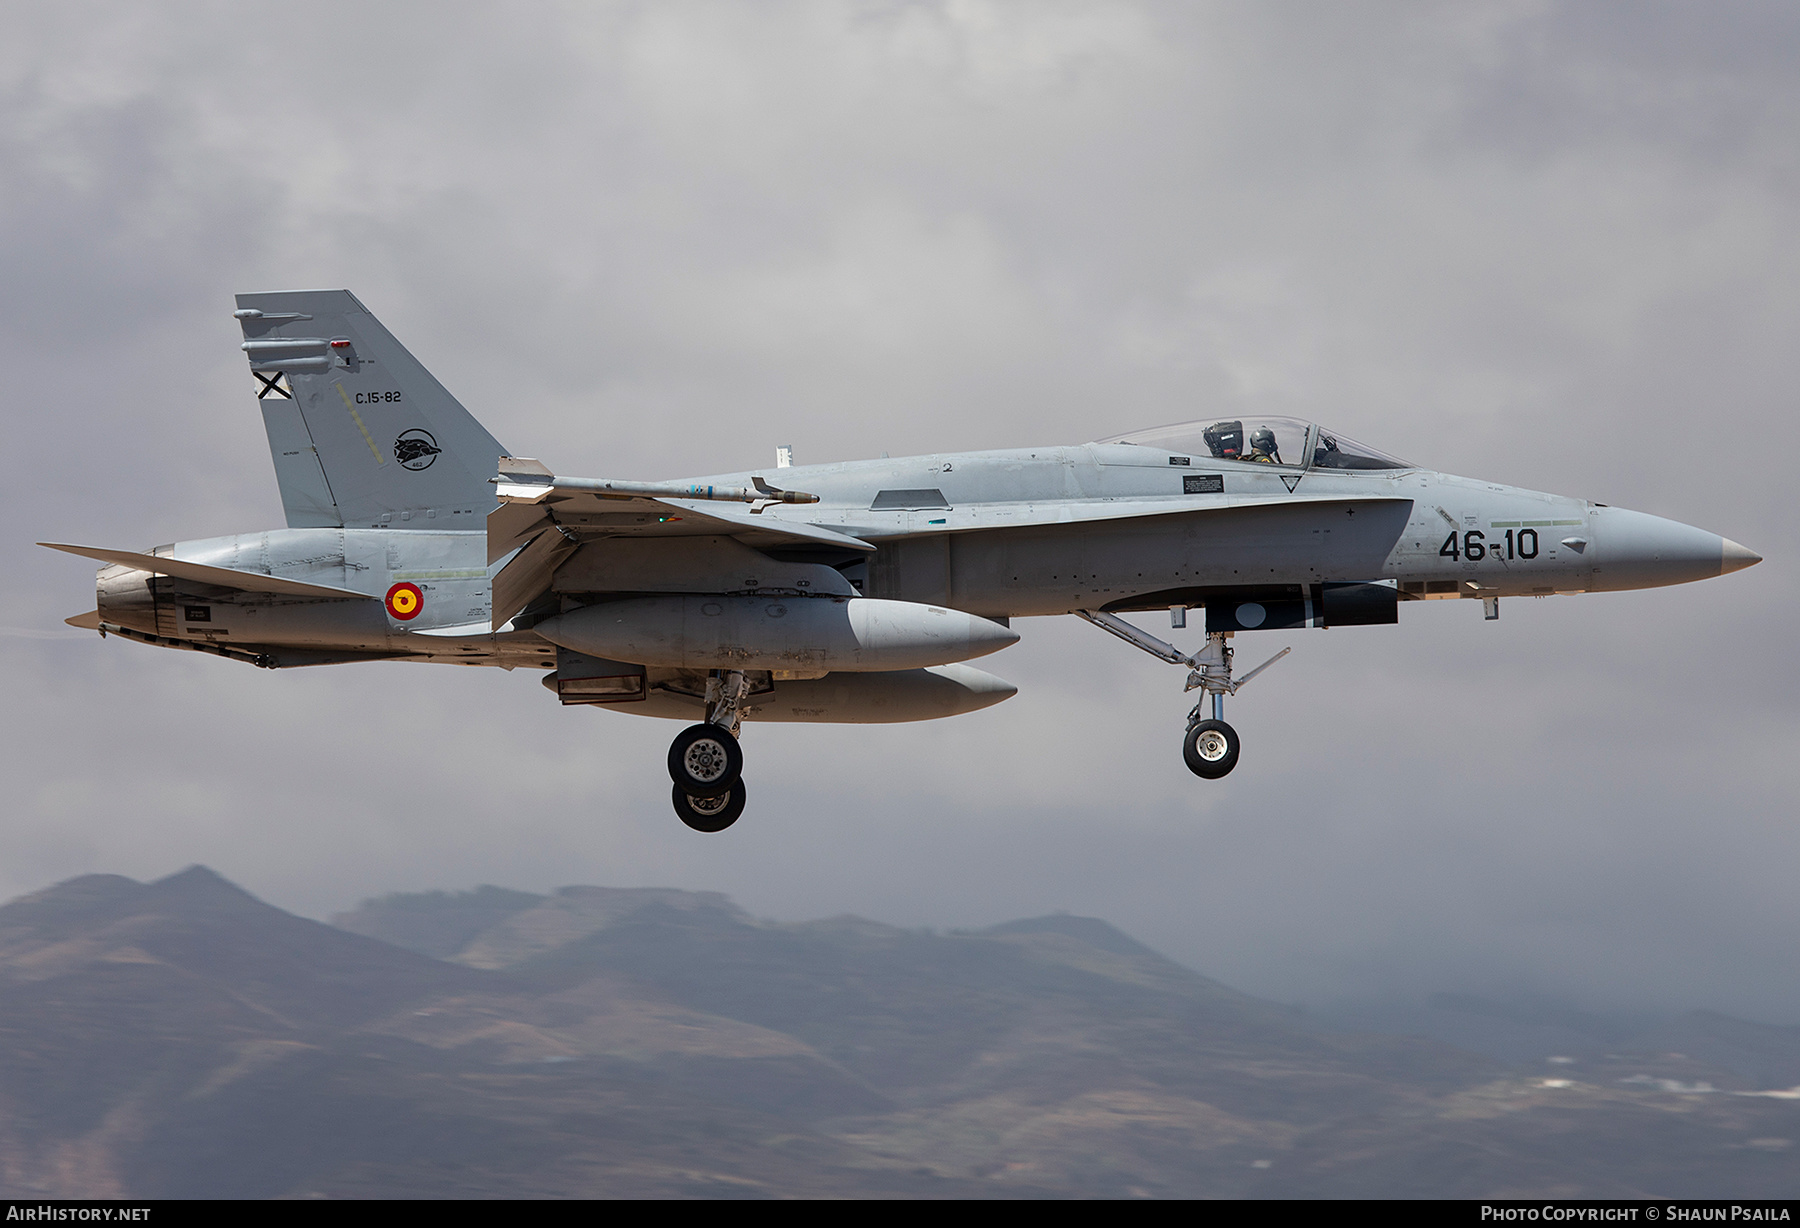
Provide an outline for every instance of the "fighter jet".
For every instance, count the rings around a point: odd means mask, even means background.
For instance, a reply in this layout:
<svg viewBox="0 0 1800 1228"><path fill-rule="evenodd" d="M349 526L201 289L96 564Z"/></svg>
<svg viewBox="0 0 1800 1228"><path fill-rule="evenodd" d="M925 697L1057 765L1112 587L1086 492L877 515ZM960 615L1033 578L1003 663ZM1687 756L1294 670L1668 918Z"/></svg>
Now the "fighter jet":
<svg viewBox="0 0 1800 1228"><path fill-rule="evenodd" d="M1197 697L1182 741L1185 764L1200 778L1222 778L1238 764L1241 740L1224 718L1224 701L1289 649L1243 675L1234 673L1234 636L1255 631L1395 624L1406 601L1476 599L1497 619L1500 599L1666 586L1721 575L1761 561L1736 541L1642 512L1434 472L1309 421L1240 414L1112 435L1089 443L794 466L785 447L772 467L668 482L571 477L505 449L347 290L240 294L236 309L288 526L130 551L42 542L98 561L97 610L67 621L111 636L273 668L393 659L535 669L560 703L686 721L667 756L675 812L693 830L725 830L744 810L743 721L884 723L939 718L988 707L1016 694L1015 686L965 663L1016 643L1012 619L1072 614L1179 668ZM1155 610L1183 628L1190 610L1204 611L1205 648L1187 654L1120 615Z"/></svg>

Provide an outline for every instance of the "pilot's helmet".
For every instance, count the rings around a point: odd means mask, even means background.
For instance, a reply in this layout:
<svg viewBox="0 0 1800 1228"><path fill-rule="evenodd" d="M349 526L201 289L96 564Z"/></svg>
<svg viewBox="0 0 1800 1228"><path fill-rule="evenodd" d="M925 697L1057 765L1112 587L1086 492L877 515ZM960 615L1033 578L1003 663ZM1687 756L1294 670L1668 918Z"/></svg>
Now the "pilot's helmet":
<svg viewBox="0 0 1800 1228"><path fill-rule="evenodd" d="M1274 453L1276 449L1276 440L1273 431L1266 427L1255 429L1250 435L1249 440L1252 451L1270 454Z"/></svg>

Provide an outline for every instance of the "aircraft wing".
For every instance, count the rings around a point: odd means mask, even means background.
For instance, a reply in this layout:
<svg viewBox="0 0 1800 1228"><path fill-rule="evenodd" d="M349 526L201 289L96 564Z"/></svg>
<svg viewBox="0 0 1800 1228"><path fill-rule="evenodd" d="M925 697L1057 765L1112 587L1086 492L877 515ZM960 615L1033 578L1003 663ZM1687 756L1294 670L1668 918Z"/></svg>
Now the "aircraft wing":
<svg viewBox="0 0 1800 1228"><path fill-rule="evenodd" d="M732 488L680 483L632 483L606 479L556 478L538 461L522 458L502 458L496 490L501 503L487 518L489 564L518 551L494 579L491 625L498 629L547 588L557 567L576 550L584 536L730 536L751 547L822 545L860 553L873 552L875 546L840 531L792 519L764 518L761 511L770 505L816 503L816 496L773 488L757 477L752 487Z"/></svg>
<svg viewBox="0 0 1800 1228"><path fill-rule="evenodd" d="M753 547L788 545L828 545L860 553L873 552L873 544L832 528L789 519L764 518L750 508L678 498L606 498L579 492L564 494L559 491L540 502L503 502L488 517L488 551L490 564L534 539L545 530L557 525L574 533L665 536L714 535L732 536Z"/></svg>
<svg viewBox="0 0 1800 1228"><path fill-rule="evenodd" d="M69 544L40 542L39 545L102 562L236 590L294 596L340 599L349 598L379 600L376 596L358 591L282 578L270 575L181 561L173 558Z"/></svg>
<svg viewBox="0 0 1800 1228"><path fill-rule="evenodd" d="M732 536L751 546L823 544L860 552L873 552L874 546L847 534L797 520L763 518L763 508L776 504L818 503L817 496L774 488L754 477L752 487L730 488L688 483L637 483L604 479L556 478L537 460L503 457L496 485L501 504L488 518L489 564L527 543L553 524L578 534L585 530L602 534L682 536L700 534Z"/></svg>

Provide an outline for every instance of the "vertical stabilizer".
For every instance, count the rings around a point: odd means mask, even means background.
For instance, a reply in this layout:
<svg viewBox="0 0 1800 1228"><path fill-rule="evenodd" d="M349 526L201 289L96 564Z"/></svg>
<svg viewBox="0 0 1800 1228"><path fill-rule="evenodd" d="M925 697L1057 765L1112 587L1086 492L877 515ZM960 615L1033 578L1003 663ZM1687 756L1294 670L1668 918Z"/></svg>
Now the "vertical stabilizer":
<svg viewBox="0 0 1800 1228"><path fill-rule="evenodd" d="M492 480L504 449L347 290L238 294L236 315L242 326L245 352L258 381L258 393L288 523L293 527L483 528L485 515L496 505Z"/></svg>

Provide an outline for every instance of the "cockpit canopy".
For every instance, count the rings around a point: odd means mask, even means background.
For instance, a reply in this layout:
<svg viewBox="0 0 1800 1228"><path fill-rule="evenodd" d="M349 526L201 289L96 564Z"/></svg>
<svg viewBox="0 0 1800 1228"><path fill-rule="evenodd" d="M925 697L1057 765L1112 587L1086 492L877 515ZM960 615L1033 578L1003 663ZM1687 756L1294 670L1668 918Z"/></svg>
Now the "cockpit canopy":
<svg viewBox="0 0 1800 1228"><path fill-rule="evenodd" d="M1181 423L1136 431L1096 441L1102 444L1124 444L1151 447L1186 455L1247 463L1262 463L1297 469L1386 470L1415 468L1412 464L1313 424L1291 417L1264 416Z"/></svg>

